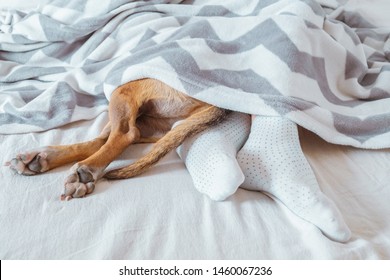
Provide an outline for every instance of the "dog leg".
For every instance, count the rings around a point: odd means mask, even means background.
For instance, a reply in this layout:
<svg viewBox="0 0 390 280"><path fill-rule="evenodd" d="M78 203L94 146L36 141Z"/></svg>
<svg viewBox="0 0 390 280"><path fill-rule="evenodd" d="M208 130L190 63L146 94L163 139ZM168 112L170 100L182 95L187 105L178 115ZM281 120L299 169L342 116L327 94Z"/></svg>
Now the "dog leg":
<svg viewBox="0 0 390 280"><path fill-rule="evenodd" d="M110 101L109 110L109 114L111 126L111 132L105 144L95 153L89 157L75 164L70 170L70 175L66 178L65 183L64 190L61 196L61 200L68 200L74 198L79 198L91 193L94 189L96 181L100 178L105 168L131 144L137 142L141 139L139 129L135 126L139 107L135 96L129 95L127 89L122 87L113 93Z"/></svg>
<svg viewBox="0 0 390 280"><path fill-rule="evenodd" d="M207 104L205 104L195 113L187 118L181 123L170 131L158 141L153 146L152 150L134 163L126 167L108 172L104 176L105 178L112 179L121 179L133 177L143 172L154 164L169 152L182 144L185 139L194 134L199 133L207 128L220 122L224 119L227 114L227 111Z"/></svg>
<svg viewBox="0 0 390 280"><path fill-rule="evenodd" d="M106 141L110 133L110 124L107 124L100 135L95 139L91 141L70 145L53 146L41 147L27 152L21 153L11 160L4 164L18 173L24 175L34 175L45 172L51 169L67 164L84 159L90 156L100 149L100 148Z"/></svg>

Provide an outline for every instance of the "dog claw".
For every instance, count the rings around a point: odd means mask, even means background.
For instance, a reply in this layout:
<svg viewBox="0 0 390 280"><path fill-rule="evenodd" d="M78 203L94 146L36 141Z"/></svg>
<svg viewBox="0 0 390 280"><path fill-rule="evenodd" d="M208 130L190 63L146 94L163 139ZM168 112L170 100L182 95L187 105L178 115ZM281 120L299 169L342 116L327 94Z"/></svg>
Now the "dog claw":
<svg viewBox="0 0 390 280"><path fill-rule="evenodd" d="M60 198L61 201L68 201L72 199L72 197L70 196L61 195Z"/></svg>

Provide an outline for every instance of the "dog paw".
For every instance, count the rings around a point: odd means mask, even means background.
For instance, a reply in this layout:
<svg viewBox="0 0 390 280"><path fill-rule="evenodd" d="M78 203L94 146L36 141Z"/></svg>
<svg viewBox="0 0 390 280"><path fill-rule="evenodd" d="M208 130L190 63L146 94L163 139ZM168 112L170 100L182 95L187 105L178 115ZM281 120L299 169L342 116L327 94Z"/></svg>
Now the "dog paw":
<svg viewBox="0 0 390 280"><path fill-rule="evenodd" d="M73 198L81 198L88 194L92 193L95 187L95 183L97 179L96 172L93 172L89 167L84 165L80 166L77 164L71 168L71 174L66 178L64 186L64 190L61 196L61 200L65 200L67 201Z"/></svg>
<svg viewBox="0 0 390 280"><path fill-rule="evenodd" d="M5 166L9 166L13 170L15 170L18 174L27 175L33 175L47 171L49 167L47 159L48 154L44 151L40 150L35 150L37 151L32 151L24 153L19 154L11 160L5 163Z"/></svg>

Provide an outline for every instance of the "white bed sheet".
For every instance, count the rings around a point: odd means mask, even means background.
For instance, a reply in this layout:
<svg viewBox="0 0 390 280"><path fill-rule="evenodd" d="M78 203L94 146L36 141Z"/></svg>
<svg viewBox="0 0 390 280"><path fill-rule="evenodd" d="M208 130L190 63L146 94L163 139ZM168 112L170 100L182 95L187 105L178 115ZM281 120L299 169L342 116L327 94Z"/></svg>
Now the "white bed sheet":
<svg viewBox="0 0 390 280"><path fill-rule="evenodd" d="M0 259L7 259L390 259L390 171L390 150L362 150L328 144L311 133L301 130L301 141L304 152L313 168L323 191L336 202L353 234L352 239L344 244L331 241L314 226L292 214L285 206L261 193L241 189L226 201L216 202L197 192L184 165L175 152L172 152L153 168L141 176L126 180L99 182L94 193L82 199L74 199L68 202L60 201L59 197L69 166L62 167L34 177L26 177L15 174L5 167L0 167ZM19 135L0 135L0 163L10 159L19 151L49 144L65 144L90 139L96 136L107 120L107 114L103 113L96 120L81 122L45 132ZM122 165L138 157L148 149L149 145L130 146L114 165Z"/></svg>
<svg viewBox="0 0 390 280"><path fill-rule="evenodd" d="M224 202L216 202L197 192L184 165L175 152L172 152L153 168L141 176L127 180L99 182L94 193L83 199L74 199L66 203L59 200L63 181L70 166L65 166L35 177L26 177L15 174L5 167L0 167L0 259L7 259L390 259L390 150L364 150L328 144L311 133L301 129L301 143L305 154L314 170L323 191L337 204L353 234L352 239L344 244L329 240L314 226L292 214L285 206L261 193L239 189L237 193ZM12 158L17 152L43 145L71 143L94 138L107 120L106 112L94 120L74 124L42 133L0 136L0 164ZM137 145L128 149L114 165L121 165L138 157L147 151L150 145ZM0 2L0 9L13 8L28 10L45 0L22 1L18 0L5 0Z"/></svg>

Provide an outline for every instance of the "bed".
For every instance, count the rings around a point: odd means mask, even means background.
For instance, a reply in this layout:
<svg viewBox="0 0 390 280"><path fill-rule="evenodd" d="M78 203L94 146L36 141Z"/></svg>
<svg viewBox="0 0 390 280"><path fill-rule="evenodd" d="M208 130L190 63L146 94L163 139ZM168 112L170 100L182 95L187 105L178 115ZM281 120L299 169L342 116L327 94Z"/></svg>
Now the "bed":
<svg viewBox="0 0 390 280"><path fill-rule="evenodd" d="M341 242L328 237L319 227L303 219L272 194L241 187L222 199L213 199L197 189L180 150L172 151L154 167L142 175L130 179L113 181L101 179L93 193L81 199L73 199L66 202L59 199L70 164L35 176L20 176L5 166L0 168L0 259L227 259L390 259L390 129L388 104L390 99L389 60L389 38L390 24L384 11L390 7L388 1L266 1L244 8L248 11L260 5L305 3L323 9L327 15L339 13L338 20L355 21L355 27L365 25L365 33L358 38L365 38L370 47L382 48L384 53L372 52L370 66L380 64L379 72L366 74L363 84L367 87L374 84L381 90L359 99L375 105L364 109L371 124L370 136L361 141L359 127L350 127L348 122L343 124L348 133L330 127L328 116L324 113L321 118L315 118L324 106L305 107L301 95L298 102L287 102L289 107L294 106L295 110L271 110L275 100L262 99L261 104L269 102L265 115L274 118L280 115L298 125L300 146L323 194L333 202L351 233L348 239ZM1 5L3 38L0 63L2 76L0 102L1 113L0 162L5 163L18 153L35 147L56 144L68 144L89 140L97 136L108 120L107 105L110 91L124 80L110 80L103 85L97 85L90 79L74 80L70 74L65 79L73 91L48 91L44 85L63 76L63 65L53 72L21 72L17 75L10 75L12 64L28 61L24 55L33 49L42 48L42 41L30 45L20 37L11 39L3 34L15 32L31 32L27 29L9 29L11 20L20 21L33 10L44 11L64 23L73 17L80 17L74 4L84 2L74 0L58 15L56 5L47 1L30 1L28 6L18 1L3 1ZM128 164L148 151L152 144L138 144L128 148L109 168L113 169ZM226 97L216 101L214 96L194 86L184 89L199 98L233 110L232 105L226 103ZM64 62L50 54L46 56L41 65L51 69L57 63L68 63L74 58L64 55ZM160 1L159 13L168 12L162 5L188 5L191 1ZM131 80L145 74L146 67L137 74L122 72L122 79ZM177 77L161 77L162 73L149 72L152 77L172 79L172 85L178 87ZM333 40L344 41L336 36L348 29L332 27ZM199 12L206 3L216 8L212 0L195 1ZM310 31L317 28L308 22L310 15L305 13L306 19L304 23ZM254 104L244 113L248 116L257 114ZM216 10L202 10L202 17L211 17ZM84 0L86 15L94 15L90 5ZM12 52L19 53L10 60L3 59ZM143 9L136 20L149 16ZM239 98L233 102L239 106L247 106ZM90 54L93 50L93 45L88 45L84 51ZM42 115L38 119L26 112L35 112ZM143 39L154 34L151 27ZM96 78L101 80L101 72L91 69L91 73L100 73ZM351 11L360 15L358 23ZM357 43L345 42L349 49ZM121 51L119 47L109 55L114 55ZM20 48L17 52L11 48L12 44ZM345 86L336 76L337 83ZM4 117L12 113L11 120ZM106 66L102 58L102 70ZM283 12L290 16L291 10ZM118 7L124 10L122 2ZM226 16L232 16L224 9ZM91 95L84 95L90 89ZM365 103L355 107L365 107ZM29 81L34 87L28 87Z"/></svg>

